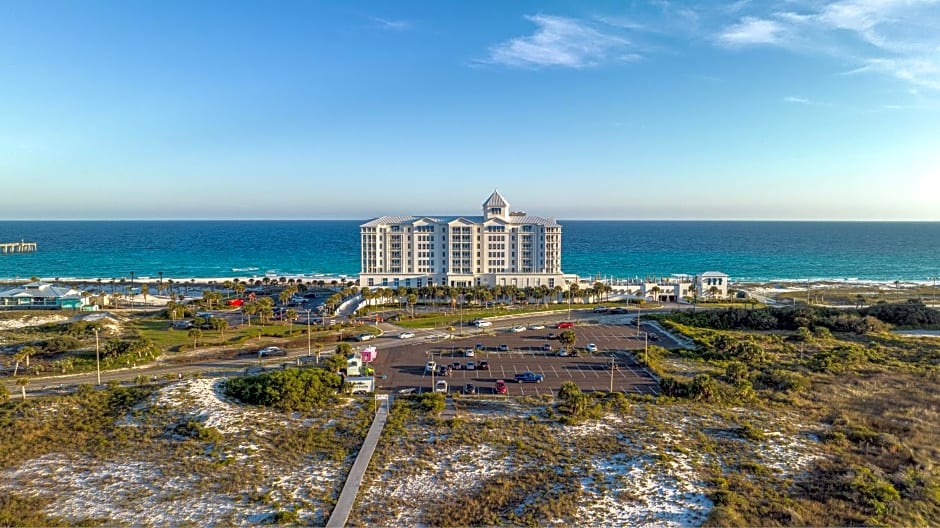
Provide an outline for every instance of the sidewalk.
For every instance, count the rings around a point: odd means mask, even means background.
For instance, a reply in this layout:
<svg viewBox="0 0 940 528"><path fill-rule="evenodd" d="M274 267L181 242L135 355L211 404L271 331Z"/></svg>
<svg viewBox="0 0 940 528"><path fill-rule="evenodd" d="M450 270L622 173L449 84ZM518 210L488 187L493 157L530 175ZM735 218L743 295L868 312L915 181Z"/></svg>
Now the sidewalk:
<svg viewBox="0 0 940 528"><path fill-rule="evenodd" d="M325 527L330 528L341 528L346 525L367 468L388 418L388 414L391 404L392 395L388 395L386 400L382 402L376 413L374 420L351 469L332 513Z"/></svg>

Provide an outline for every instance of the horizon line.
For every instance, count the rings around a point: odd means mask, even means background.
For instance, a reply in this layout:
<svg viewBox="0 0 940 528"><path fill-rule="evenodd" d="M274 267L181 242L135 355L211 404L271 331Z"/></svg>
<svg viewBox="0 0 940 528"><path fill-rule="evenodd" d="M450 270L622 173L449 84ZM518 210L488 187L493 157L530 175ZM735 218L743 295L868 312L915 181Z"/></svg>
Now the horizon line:
<svg viewBox="0 0 940 528"><path fill-rule="evenodd" d="M583 221L635 222L794 222L826 222L861 223L865 222L882 223L939 223L940 219L893 219L843 218L829 219L807 218L600 218L580 217L578 218L552 218L558 222ZM299 222L322 221L367 221L378 217L354 218L350 217L338 218L235 218L148 218L121 217L117 218L0 218L0 222L161 222L238 222L242 221L255 222ZM459 218L479 215L410 215L419 218L424 217L445 216Z"/></svg>

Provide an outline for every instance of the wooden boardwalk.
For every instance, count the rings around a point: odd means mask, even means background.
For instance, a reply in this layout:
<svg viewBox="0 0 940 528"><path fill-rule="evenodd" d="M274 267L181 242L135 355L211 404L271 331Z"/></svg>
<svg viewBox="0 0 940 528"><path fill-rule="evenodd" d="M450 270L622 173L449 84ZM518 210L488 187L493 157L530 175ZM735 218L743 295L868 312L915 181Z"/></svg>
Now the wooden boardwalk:
<svg viewBox="0 0 940 528"><path fill-rule="evenodd" d="M29 242L19 241L21 242L0 243L0 254L25 253L37 252L38 244L34 242Z"/></svg>

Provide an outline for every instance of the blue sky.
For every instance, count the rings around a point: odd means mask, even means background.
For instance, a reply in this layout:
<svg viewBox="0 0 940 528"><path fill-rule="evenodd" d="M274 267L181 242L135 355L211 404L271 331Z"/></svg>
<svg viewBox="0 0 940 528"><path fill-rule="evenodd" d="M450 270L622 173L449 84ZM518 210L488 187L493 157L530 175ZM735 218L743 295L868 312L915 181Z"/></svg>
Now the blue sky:
<svg viewBox="0 0 940 528"><path fill-rule="evenodd" d="M730 3L636 2L416 2L0 1L0 219L195 218L365 218L386 214L479 214L479 205L495 187L518 209L561 219L805 219L940 220L940 0L741 1Z"/></svg>

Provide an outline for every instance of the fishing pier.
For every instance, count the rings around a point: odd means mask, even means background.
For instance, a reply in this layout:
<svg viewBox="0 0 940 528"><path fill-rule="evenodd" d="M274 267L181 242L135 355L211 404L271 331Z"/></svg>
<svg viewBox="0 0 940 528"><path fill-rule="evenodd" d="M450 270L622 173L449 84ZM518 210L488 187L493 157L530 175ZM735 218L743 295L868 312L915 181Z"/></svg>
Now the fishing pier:
<svg viewBox="0 0 940 528"><path fill-rule="evenodd" d="M19 241L21 242L0 243L0 254L27 253L31 253L37 251L38 246L36 242L29 242Z"/></svg>

